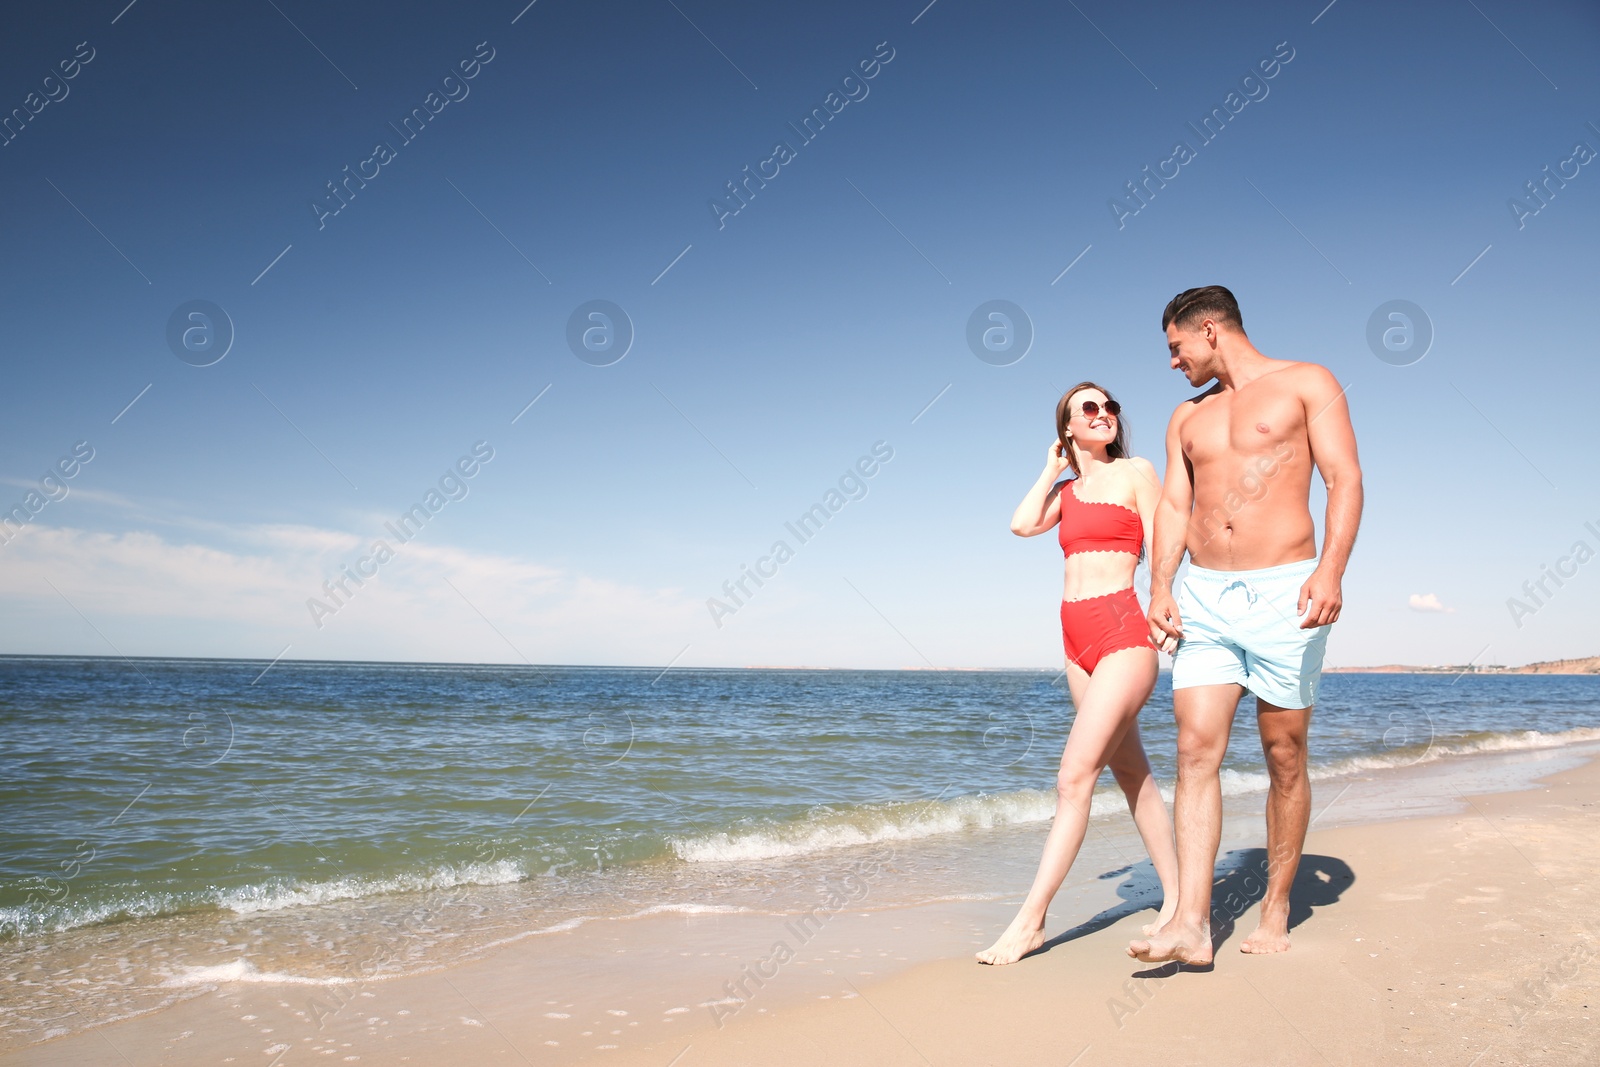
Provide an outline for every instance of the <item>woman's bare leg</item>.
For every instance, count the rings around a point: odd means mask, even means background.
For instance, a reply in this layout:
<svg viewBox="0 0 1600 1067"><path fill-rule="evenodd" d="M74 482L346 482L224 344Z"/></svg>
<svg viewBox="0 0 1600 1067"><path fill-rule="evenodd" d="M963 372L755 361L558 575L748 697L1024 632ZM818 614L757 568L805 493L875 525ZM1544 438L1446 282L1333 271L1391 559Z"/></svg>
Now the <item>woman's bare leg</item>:
<svg viewBox="0 0 1600 1067"><path fill-rule="evenodd" d="M1163 902L1156 920L1144 928L1147 935L1159 929L1176 910L1179 896L1178 868L1173 824L1160 793L1143 746L1137 722L1124 733L1121 742L1110 758L1110 767L1127 799L1130 811L1162 887ZM1155 655L1152 650L1149 655L1153 661Z"/></svg>
<svg viewBox="0 0 1600 1067"><path fill-rule="evenodd" d="M1041 946L1044 940L1043 930L1047 909L1076 857L1086 833L1093 790L1100 773L1118 749L1154 685L1156 661L1153 651L1146 657L1141 650L1126 650L1103 658L1092 677L1070 663L1067 668L1068 682L1077 709L1058 772L1056 813L1032 887L1013 922L993 945L976 955L980 963L1009 964Z"/></svg>

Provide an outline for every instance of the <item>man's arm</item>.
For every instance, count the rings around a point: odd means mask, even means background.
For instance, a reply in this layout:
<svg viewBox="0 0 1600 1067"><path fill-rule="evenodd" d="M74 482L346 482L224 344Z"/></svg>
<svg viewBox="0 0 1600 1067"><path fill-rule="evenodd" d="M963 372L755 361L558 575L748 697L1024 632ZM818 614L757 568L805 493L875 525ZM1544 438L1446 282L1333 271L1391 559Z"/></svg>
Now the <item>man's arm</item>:
<svg viewBox="0 0 1600 1067"><path fill-rule="evenodd" d="M1304 615L1309 600L1313 609L1302 624L1303 629L1336 622L1342 607L1342 580L1356 537L1363 504L1362 475L1345 392L1328 369L1316 366L1301 394L1307 416L1307 436L1312 458L1328 489L1323 542L1319 565L1300 591L1298 611Z"/></svg>
<svg viewBox="0 0 1600 1067"><path fill-rule="evenodd" d="M1167 460L1161 496L1156 506L1150 561L1151 577L1151 598L1148 618L1152 639L1166 651L1171 651L1182 636L1182 623L1172 591L1172 585L1186 549L1187 528L1193 505L1192 472L1181 446L1181 426L1187 414L1187 404L1178 408L1170 419L1166 438Z"/></svg>

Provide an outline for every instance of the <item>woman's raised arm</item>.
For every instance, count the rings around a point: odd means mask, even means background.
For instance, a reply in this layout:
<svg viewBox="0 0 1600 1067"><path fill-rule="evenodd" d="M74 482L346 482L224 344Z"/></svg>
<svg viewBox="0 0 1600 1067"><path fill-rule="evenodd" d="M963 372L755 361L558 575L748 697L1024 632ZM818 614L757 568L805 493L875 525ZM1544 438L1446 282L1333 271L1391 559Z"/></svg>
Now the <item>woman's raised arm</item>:
<svg viewBox="0 0 1600 1067"><path fill-rule="evenodd" d="M1011 531L1019 536L1033 536L1051 529L1058 523L1060 516L1059 495L1061 488L1056 482L1069 465L1061 450L1060 441L1052 441L1045 466L1039 477L1018 506L1011 520Z"/></svg>

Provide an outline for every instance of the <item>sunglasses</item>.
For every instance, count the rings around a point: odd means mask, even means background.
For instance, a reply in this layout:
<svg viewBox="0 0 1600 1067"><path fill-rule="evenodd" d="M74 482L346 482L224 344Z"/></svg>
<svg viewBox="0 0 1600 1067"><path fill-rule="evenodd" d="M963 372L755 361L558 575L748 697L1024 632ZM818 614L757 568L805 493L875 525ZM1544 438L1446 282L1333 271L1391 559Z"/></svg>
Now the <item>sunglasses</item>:
<svg viewBox="0 0 1600 1067"><path fill-rule="evenodd" d="M1083 402L1079 413L1087 420L1092 420L1099 416L1103 406L1092 400ZM1104 406L1105 413L1112 417L1119 417L1121 412L1121 405L1116 400L1107 400Z"/></svg>

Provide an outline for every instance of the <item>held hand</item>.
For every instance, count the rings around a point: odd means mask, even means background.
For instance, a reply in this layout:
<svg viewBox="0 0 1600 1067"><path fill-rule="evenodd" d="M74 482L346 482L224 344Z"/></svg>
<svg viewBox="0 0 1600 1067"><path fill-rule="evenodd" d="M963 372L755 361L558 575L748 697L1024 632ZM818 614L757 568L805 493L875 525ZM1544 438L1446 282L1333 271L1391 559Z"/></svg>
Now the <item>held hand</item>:
<svg viewBox="0 0 1600 1067"><path fill-rule="evenodd" d="M1175 599L1170 591L1152 591L1148 618L1151 639L1162 651L1171 654L1175 652L1178 643L1182 638L1182 623Z"/></svg>
<svg viewBox="0 0 1600 1067"><path fill-rule="evenodd" d="M1342 606L1341 583L1337 577L1323 571L1319 566L1300 588L1296 612L1304 617L1299 626L1303 629L1329 625L1338 619Z"/></svg>

